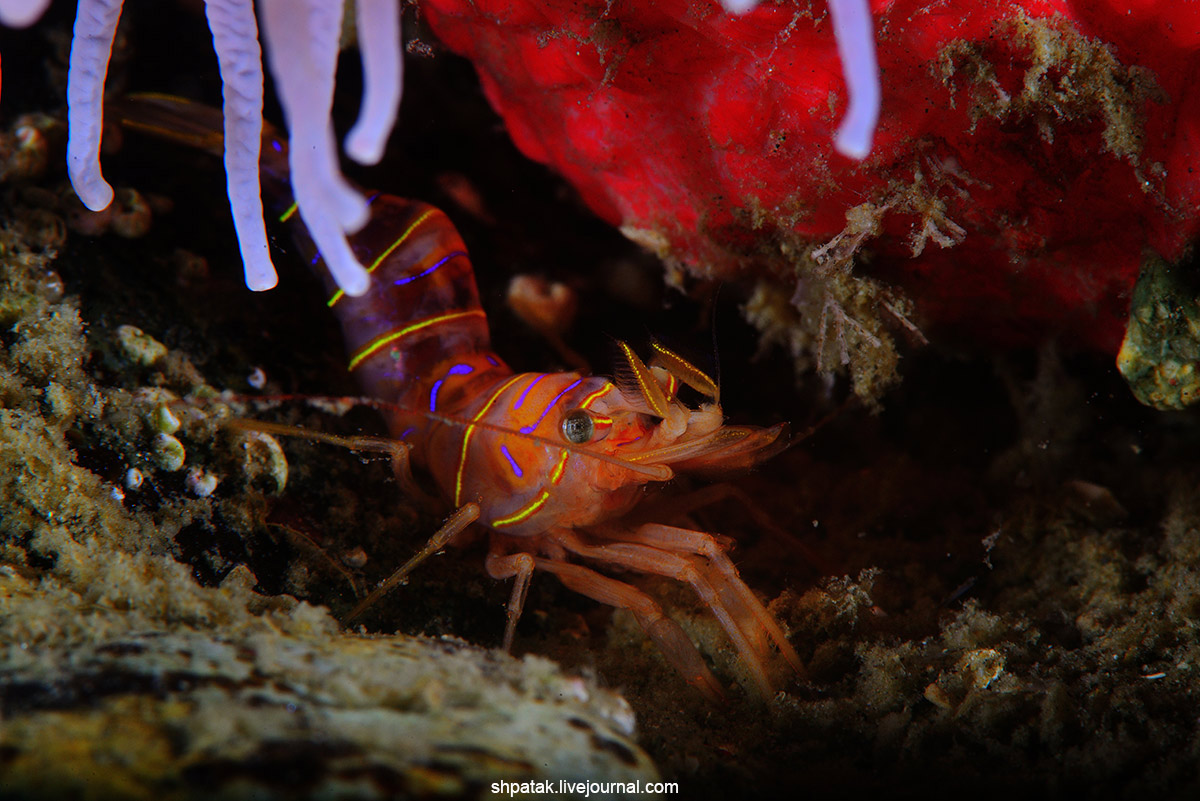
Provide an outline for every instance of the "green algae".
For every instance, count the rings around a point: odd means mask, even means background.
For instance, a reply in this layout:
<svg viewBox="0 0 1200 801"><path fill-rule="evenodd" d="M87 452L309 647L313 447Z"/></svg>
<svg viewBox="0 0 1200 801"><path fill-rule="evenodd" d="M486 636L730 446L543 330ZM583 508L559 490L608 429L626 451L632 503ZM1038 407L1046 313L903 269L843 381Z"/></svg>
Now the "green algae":
<svg viewBox="0 0 1200 801"><path fill-rule="evenodd" d="M970 109L971 119L1032 120L1044 140L1053 143L1055 128L1069 122L1093 119L1103 122L1103 147L1116 156L1136 163L1142 151L1145 106L1148 101L1163 101L1163 94L1149 69L1124 65L1109 44L1083 34L1062 17L1032 18L1022 13L998 29L997 35L1011 38L1028 56L1019 91L1012 95L1001 90L996 68L983 57L983 47L962 42L950 42L939 51L936 69L954 97L961 83L971 86Z"/></svg>
<svg viewBox="0 0 1200 801"><path fill-rule="evenodd" d="M1117 360L1117 367L1140 402L1158 409L1184 409L1195 403L1200 396L1200 374L1196 371L1200 361L1200 306L1195 279L1190 264L1170 265L1153 254L1147 256L1133 294L1126 332Z"/></svg>

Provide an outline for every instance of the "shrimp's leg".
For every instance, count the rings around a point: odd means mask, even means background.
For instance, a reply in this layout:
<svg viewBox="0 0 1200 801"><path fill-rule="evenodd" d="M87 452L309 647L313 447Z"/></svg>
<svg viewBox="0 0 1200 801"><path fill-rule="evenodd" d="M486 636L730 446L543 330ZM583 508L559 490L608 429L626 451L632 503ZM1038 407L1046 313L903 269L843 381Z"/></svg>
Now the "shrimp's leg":
<svg viewBox="0 0 1200 801"><path fill-rule="evenodd" d="M769 635L787 661L801 677L806 677L806 672L800 659L776 620L741 579L736 568L715 536L708 533L659 524L646 524L638 527L634 532L622 534L621 541L634 542L677 553L687 553L705 557L720 574L724 584L733 589L743 605L753 616L756 621Z"/></svg>
<svg viewBox="0 0 1200 801"><path fill-rule="evenodd" d="M418 483L413 474L411 466L411 456L412 446L406 442L391 440L394 446L391 450L393 473L405 495L416 500L425 506L427 511L438 507L438 500L426 492Z"/></svg>
<svg viewBox="0 0 1200 801"><path fill-rule="evenodd" d="M648 637L655 642L666 658L686 680L712 701L719 702L724 700L723 690L709 670L699 653L678 624L665 615L660 606L646 594L627 584L614 580L582 566L555 560L535 558L535 567L554 573L566 587L607 605L630 610Z"/></svg>
<svg viewBox="0 0 1200 801"><path fill-rule="evenodd" d="M485 564L488 574L494 579L501 580L509 578L515 578L511 596L506 611L506 625L503 642L503 649L506 653L511 651L516 625L522 613L534 567L534 559L529 553L521 553L502 555L494 550L488 553Z"/></svg>
<svg viewBox="0 0 1200 801"><path fill-rule="evenodd" d="M728 582L720 581L720 588L711 581L696 557L682 555L646 545L624 542L596 545L588 544L574 532L563 532L556 538L565 548L581 556L645 573L663 576L689 584L700 598L711 610L723 627L746 664L763 697L770 698L773 692L763 660L765 645L761 629L751 625L758 622L753 614L747 614L744 599L735 587L731 593Z"/></svg>
<svg viewBox="0 0 1200 801"><path fill-rule="evenodd" d="M348 624L359 616L380 598L405 579L414 568L427 558L443 549L460 533L469 525L479 519L480 509L476 503L467 503L450 516L439 530L434 534L423 548L357 604L343 620L343 624Z"/></svg>
<svg viewBox="0 0 1200 801"><path fill-rule="evenodd" d="M654 513L660 520L664 517L672 520L682 518L702 508L730 500L738 502L738 508L748 514L759 528L795 548L806 562L820 575L830 575L835 571L823 558L796 534L782 526L742 489L730 483L718 483L705 486L672 498L655 500ZM717 535L710 535L719 542L724 538Z"/></svg>

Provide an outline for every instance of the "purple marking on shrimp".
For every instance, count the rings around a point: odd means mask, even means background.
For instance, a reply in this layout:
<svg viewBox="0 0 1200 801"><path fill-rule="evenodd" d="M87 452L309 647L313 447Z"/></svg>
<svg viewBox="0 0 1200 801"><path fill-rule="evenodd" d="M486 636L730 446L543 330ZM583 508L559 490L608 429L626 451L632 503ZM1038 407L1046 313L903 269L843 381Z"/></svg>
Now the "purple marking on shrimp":
<svg viewBox="0 0 1200 801"><path fill-rule="evenodd" d="M537 428L548 413L566 393L570 391L582 383L583 379L579 378L573 383L562 390L550 403L543 411L538 420L529 426L520 428L521 433L531 433Z"/></svg>
<svg viewBox="0 0 1200 801"><path fill-rule="evenodd" d="M436 381L431 388L430 401L430 411L435 413L438 394L445 381L449 376L458 375L464 375L473 372L473 368L469 365L465 364L457 364L449 368L445 377Z"/></svg>
<svg viewBox="0 0 1200 801"><path fill-rule="evenodd" d="M521 478L523 477L523 472L505 445L501 444L500 447L502 454L508 461L516 477Z"/></svg>
<svg viewBox="0 0 1200 801"><path fill-rule="evenodd" d="M549 374L542 373L536 379L529 384L519 397L513 408L515 410L520 408L532 388L539 382Z"/></svg>
<svg viewBox="0 0 1200 801"><path fill-rule="evenodd" d="M430 397L430 411L435 413L436 409L437 397L440 389L445 379L439 379L432 386Z"/></svg>
<svg viewBox="0 0 1200 801"><path fill-rule="evenodd" d="M420 273L409 276L404 276L395 280L393 284L397 286L404 285L431 274L448 261L459 256L466 256L467 254L463 251L456 251L446 256L430 267Z"/></svg>
<svg viewBox="0 0 1200 801"><path fill-rule="evenodd" d="M276 153L281 153L283 149L281 143L277 140L271 140L271 145Z"/></svg>
<svg viewBox="0 0 1200 801"><path fill-rule="evenodd" d="M489 364L493 366L499 366L499 362L491 355L486 355L486 359Z"/></svg>
<svg viewBox="0 0 1200 801"><path fill-rule="evenodd" d="M400 436L400 440L405 440L409 434L415 431L415 427L410 427L405 430Z"/></svg>

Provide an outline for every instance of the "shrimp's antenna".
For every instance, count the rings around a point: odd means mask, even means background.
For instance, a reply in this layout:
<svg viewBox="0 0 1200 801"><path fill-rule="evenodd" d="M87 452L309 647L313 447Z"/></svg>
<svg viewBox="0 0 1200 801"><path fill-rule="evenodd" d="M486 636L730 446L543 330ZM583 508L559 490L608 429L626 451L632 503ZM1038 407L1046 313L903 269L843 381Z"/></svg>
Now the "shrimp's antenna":
<svg viewBox="0 0 1200 801"><path fill-rule="evenodd" d="M615 465L646 476L652 481L670 481L675 475L668 465L649 464L599 452L568 442L554 440L514 428L480 420L472 420L445 413L414 409L399 404L368 397L279 395L269 396L241 396L229 395L222 400L238 400L244 402L287 402L291 401L322 402L333 405L350 404L379 410L414 414L449 425L461 428L476 428L513 436L554 449L565 450L582 457ZM293 436L340 446L355 450L395 453L398 441L392 438L372 435L344 436L315 431L296 426L240 417L227 419L225 425L244 430L253 430L284 436ZM182 399L176 403L189 404L190 399Z"/></svg>
<svg viewBox="0 0 1200 801"><path fill-rule="evenodd" d="M721 375L719 349L717 330L717 312L719 297L723 282L717 282L713 297L711 312L711 323L710 327L712 339L714 370L714 378L718 393L721 385Z"/></svg>

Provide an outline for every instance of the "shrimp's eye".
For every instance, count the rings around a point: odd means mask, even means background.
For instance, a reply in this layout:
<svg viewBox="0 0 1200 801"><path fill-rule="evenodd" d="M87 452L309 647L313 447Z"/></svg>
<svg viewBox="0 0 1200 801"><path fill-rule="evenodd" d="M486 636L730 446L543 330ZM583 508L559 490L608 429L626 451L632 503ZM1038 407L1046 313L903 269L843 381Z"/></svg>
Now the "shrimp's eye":
<svg viewBox="0 0 1200 801"><path fill-rule="evenodd" d="M577 409L568 413L563 419L561 425L561 432L565 440L573 444L585 444L591 440L595 431L595 427L591 415L583 409Z"/></svg>

